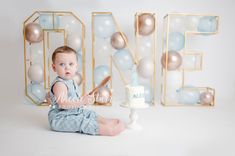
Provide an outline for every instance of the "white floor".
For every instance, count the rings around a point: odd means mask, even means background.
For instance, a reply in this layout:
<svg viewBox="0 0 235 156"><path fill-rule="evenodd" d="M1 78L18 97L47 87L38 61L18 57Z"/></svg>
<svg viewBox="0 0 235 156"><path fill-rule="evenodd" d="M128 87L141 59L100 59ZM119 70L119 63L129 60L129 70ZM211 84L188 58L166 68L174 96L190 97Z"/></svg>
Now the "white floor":
<svg viewBox="0 0 235 156"><path fill-rule="evenodd" d="M16 155L28 156L95 156L158 156L235 156L235 107L234 102L227 100L217 100L216 107L164 107L160 105L156 107L138 111L139 117L139 122L143 127L143 131L127 130L120 135L115 137L93 136L85 135L74 133L64 133L54 132L49 129L47 121L47 117L48 107L37 107L26 102L22 103L6 104L1 104L0 115L0 156L18 156ZM129 111L125 108L119 107L116 101L112 107L91 107L103 116L120 118L126 122L130 121L128 117Z"/></svg>

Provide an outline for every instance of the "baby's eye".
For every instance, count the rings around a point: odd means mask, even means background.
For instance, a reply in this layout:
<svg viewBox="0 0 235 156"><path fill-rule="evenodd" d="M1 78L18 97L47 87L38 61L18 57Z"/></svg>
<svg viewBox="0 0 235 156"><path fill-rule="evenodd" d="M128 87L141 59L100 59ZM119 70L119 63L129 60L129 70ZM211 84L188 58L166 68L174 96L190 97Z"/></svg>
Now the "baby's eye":
<svg viewBox="0 0 235 156"><path fill-rule="evenodd" d="M70 66L73 66L75 64L73 63L69 63Z"/></svg>
<svg viewBox="0 0 235 156"><path fill-rule="evenodd" d="M63 67L64 66L66 65L63 63L58 64Z"/></svg>

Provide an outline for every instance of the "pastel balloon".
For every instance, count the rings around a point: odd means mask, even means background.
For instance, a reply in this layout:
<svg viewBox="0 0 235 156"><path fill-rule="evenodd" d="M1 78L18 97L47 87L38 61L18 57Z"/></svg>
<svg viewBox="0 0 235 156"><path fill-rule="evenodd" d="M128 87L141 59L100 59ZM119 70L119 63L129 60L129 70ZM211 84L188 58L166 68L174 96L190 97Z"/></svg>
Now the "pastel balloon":
<svg viewBox="0 0 235 156"><path fill-rule="evenodd" d="M183 16L170 16L169 27L169 31L172 32L182 32L182 34L185 30L185 24L184 20L185 20Z"/></svg>
<svg viewBox="0 0 235 156"><path fill-rule="evenodd" d="M144 85L144 90L145 98L145 102L151 104L153 101L153 94L152 87L151 87L148 85Z"/></svg>
<svg viewBox="0 0 235 156"><path fill-rule="evenodd" d="M61 19L60 27L61 29L65 29L65 30L68 35L75 34L81 34L82 30L82 26L81 24L75 17L71 16L62 16Z"/></svg>
<svg viewBox="0 0 235 156"><path fill-rule="evenodd" d="M126 49L122 49L117 51L116 51L114 55L113 56L115 62L118 68L122 70L131 70L133 66L134 63L133 60L132 56L129 51L125 50Z"/></svg>
<svg viewBox="0 0 235 156"><path fill-rule="evenodd" d="M29 90L30 92L33 96L34 100L38 103L43 103L46 98L46 92L42 85L40 84L35 83L31 83L29 87L31 89Z"/></svg>
<svg viewBox="0 0 235 156"><path fill-rule="evenodd" d="M177 94L176 89L170 89L166 90L166 96L165 94L166 98L166 102L170 102L168 103L173 102L177 102L178 98L178 92ZM165 98L163 97L162 97L163 99ZM163 95L164 97L164 94Z"/></svg>
<svg viewBox="0 0 235 156"><path fill-rule="evenodd" d="M183 56L183 61L182 65L183 63L183 68L186 69L195 69L197 64L197 60L196 56L192 55L187 55Z"/></svg>
<svg viewBox="0 0 235 156"><path fill-rule="evenodd" d="M83 79L81 74L77 72L74 77L73 80L75 80L75 81L78 85L79 87L82 83Z"/></svg>
<svg viewBox="0 0 235 156"><path fill-rule="evenodd" d="M80 52L77 52L77 57L78 65L78 69L77 69L79 72L82 71L83 66L83 62L82 55Z"/></svg>
<svg viewBox="0 0 235 156"><path fill-rule="evenodd" d="M196 31L198 26L199 21L199 17L197 16L186 16L185 19L185 26L187 31Z"/></svg>
<svg viewBox="0 0 235 156"><path fill-rule="evenodd" d="M110 102L111 100L112 94L110 89L106 87L103 87L99 88L98 92L95 93L95 101L100 104L106 104Z"/></svg>
<svg viewBox="0 0 235 156"><path fill-rule="evenodd" d="M204 92L200 94L200 103L203 104L212 104L212 103L214 100L214 95L213 97L212 93L208 92Z"/></svg>
<svg viewBox="0 0 235 156"><path fill-rule="evenodd" d="M28 76L31 81L39 83L43 81L43 69L41 65L39 64L33 64L29 67L28 72Z"/></svg>
<svg viewBox="0 0 235 156"><path fill-rule="evenodd" d="M53 15L51 14L40 14L39 18L39 22L40 26L44 29L54 29L58 28L60 24L60 20L59 16L55 15L54 16L54 21L53 19Z"/></svg>
<svg viewBox="0 0 235 156"><path fill-rule="evenodd" d="M106 65L100 65L96 67L94 71L94 80L96 85L100 84L102 80L108 76L110 76L110 70L108 66Z"/></svg>
<svg viewBox="0 0 235 156"><path fill-rule="evenodd" d="M141 58L148 57L152 57L152 53L153 47L151 46L153 46L152 42L153 42L151 38L147 37L141 37L139 43L139 47L138 52L139 56L143 57Z"/></svg>
<svg viewBox="0 0 235 156"><path fill-rule="evenodd" d="M72 35L68 35L68 46L72 48L76 51L79 51L81 49L82 45L82 40L80 36L79 38L79 36L75 34L70 34Z"/></svg>
<svg viewBox="0 0 235 156"><path fill-rule="evenodd" d="M178 92L178 103L183 104L196 104L200 101L199 100L200 93L198 89L194 87L182 87L184 88L180 88L177 92Z"/></svg>
<svg viewBox="0 0 235 156"><path fill-rule="evenodd" d="M127 38L125 36L121 36L123 35L119 32L117 32L113 34L111 38L111 43L112 47L118 50L121 49L125 48L126 44L124 38L124 37Z"/></svg>
<svg viewBox="0 0 235 156"><path fill-rule="evenodd" d="M31 44L30 47L30 59L32 63L32 64L39 63L43 63L43 45L40 43L33 43L35 44Z"/></svg>
<svg viewBox="0 0 235 156"><path fill-rule="evenodd" d="M154 72L154 63L152 59L146 58L144 58L140 60L138 66L137 65L137 70L139 75L144 78L148 78L152 76Z"/></svg>
<svg viewBox="0 0 235 156"><path fill-rule="evenodd" d="M95 41L95 49L94 49L96 54L98 55L96 56L101 56L101 54L103 58L105 58L110 57L111 53L113 50L112 45L110 43L110 39L105 39L97 38Z"/></svg>
<svg viewBox="0 0 235 156"><path fill-rule="evenodd" d="M25 37L28 42L33 43L37 43L41 41L42 41L43 37L43 31L41 27L38 23L30 23L26 25L24 31L25 29Z"/></svg>
<svg viewBox="0 0 235 156"><path fill-rule="evenodd" d="M206 17L201 17L199 21L198 27L198 31L201 32L215 32L217 29L217 23L218 25L217 20L218 19L214 16L204 16Z"/></svg>
<svg viewBox="0 0 235 156"><path fill-rule="evenodd" d="M179 51L183 48L184 48L185 39L183 34L178 32L171 32L169 35L168 45L168 49L171 50L175 51Z"/></svg>
<svg viewBox="0 0 235 156"><path fill-rule="evenodd" d="M147 36L153 33L155 29L155 19L153 15L149 13L144 13L140 15L139 15L138 19L139 33L139 34L143 36Z"/></svg>
<svg viewBox="0 0 235 156"><path fill-rule="evenodd" d="M133 86L138 86L139 82L137 71L137 69L136 65L134 65L131 71L131 80L130 84Z"/></svg>
<svg viewBox="0 0 235 156"><path fill-rule="evenodd" d="M166 55L166 53L163 54L161 59L161 63L164 69L165 67L166 69L166 60L167 62L167 70L175 70L181 66L182 62L182 58L180 54L178 52L174 51L169 51Z"/></svg>
<svg viewBox="0 0 235 156"><path fill-rule="evenodd" d="M107 38L111 37L111 36L115 31L115 23L114 23L112 15L96 15L94 18L94 28L95 36L99 37L100 38Z"/></svg>
<svg viewBox="0 0 235 156"><path fill-rule="evenodd" d="M183 75L182 77L182 72L178 71L167 71L166 74L166 86L167 90L175 90L181 87L182 85Z"/></svg>

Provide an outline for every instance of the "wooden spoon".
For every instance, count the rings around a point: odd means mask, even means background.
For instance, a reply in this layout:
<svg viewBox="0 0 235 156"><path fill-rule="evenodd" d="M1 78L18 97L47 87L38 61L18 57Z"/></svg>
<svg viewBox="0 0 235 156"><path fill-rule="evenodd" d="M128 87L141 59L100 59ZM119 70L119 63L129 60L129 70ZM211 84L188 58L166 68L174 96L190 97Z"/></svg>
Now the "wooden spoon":
<svg viewBox="0 0 235 156"><path fill-rule="evenodd" d="M98 91L99 88L104 86L111 78L111 76L108 76L102 80L101 83L90 92L89 91L89 95L91 95L95 92Z"/></svg>

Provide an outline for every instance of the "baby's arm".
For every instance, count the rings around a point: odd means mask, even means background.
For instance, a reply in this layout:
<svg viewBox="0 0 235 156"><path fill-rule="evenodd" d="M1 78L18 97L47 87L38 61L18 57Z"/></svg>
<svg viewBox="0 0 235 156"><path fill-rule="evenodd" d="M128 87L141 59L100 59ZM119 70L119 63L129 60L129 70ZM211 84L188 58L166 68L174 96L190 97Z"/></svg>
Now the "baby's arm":
<svg viewBox="0 0 235 156"><path fill-rule="evenodd" d="M68 91L66 86L65 84L61 82L57 82L57 84L56 82L53 88L53 92L56 98L56 100L60 108L65 109L70 109L77 108L83 105L89 104L91 99L94 98L93 95L86 95L79 100L77 100L69 99L67 95L68 95Z"/></svg>

